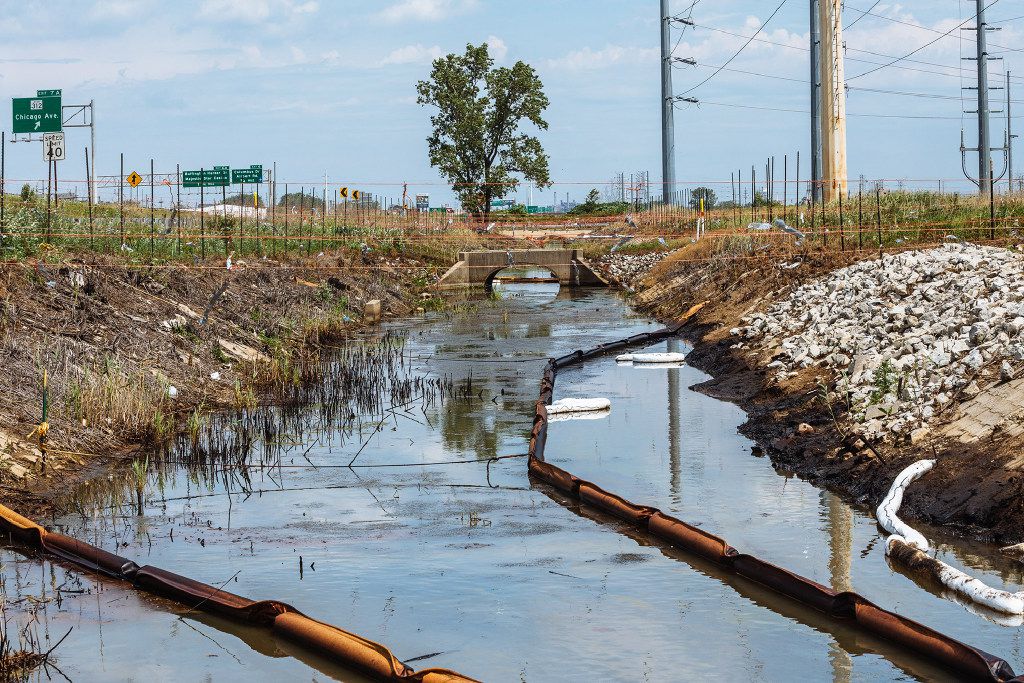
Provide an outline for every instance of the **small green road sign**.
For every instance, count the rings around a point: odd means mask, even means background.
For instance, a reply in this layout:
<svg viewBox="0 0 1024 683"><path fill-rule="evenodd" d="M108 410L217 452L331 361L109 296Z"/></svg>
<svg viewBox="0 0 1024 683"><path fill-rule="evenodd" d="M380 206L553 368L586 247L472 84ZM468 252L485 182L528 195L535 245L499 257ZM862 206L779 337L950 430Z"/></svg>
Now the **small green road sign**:
<svg viewBox="0 0 1024 683"><path fill-rule="evenodd" d="M30 98L12 98L12 109L13 133L39 133L62 132L61 99L59 95Z"/></svg>
<svg viewBox="0 0 1024 683"><path fill-rule="evenodd" d="M37 97L52 97L50 96L61 97L62 95L62 90L58 89L51 89L49 90L37 90Z"/></svg>
<svg viewBox="0 0 1024 683"><path fill-rule="evenodd" d="M231 172L231 179L232 183L245 183L254 184L263 182L263 170L262 165L255 164L245 169L233 169Z"/></svg>
<svg viewBox="0 0 1024 683"><path fill-rule="evenodd" d="M212 169L207 169L187 171L182 171L182 186L186 188L211 187L227 187L230 183L230 173L228 167L215 167Z"/></svg>

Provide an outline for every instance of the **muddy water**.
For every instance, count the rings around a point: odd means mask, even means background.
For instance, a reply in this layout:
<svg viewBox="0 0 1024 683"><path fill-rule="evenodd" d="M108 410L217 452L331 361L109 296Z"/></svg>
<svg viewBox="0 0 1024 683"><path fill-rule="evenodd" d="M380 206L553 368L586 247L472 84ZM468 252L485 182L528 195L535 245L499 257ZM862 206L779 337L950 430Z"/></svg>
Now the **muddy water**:
<svg viewBox="0 0 1024 683"><path fill-rule="evenodd" d="M352 433L304 437L275 455L274 467L250 467L246 479L169 465L149 475L141 517L133 510L131 492L120 491L126 503L110 505L111 486L98 481L82 493L82 513L54 520L59 528L124 555L205 581L248 597L281 599L318 618L383 642L416 667L447 666L483 680L683 680L701 677L778 680L797 678L847 680L945 678L943 671L691 557L660 546L585 508L563 505L561 495L529 483L523 458L489 459L524 454L543 358L658 327L634 315L618 294L600 290L572 292L549 285L502 285L495 299L391 326L405 337L409 375L447 378L464 390L428 407L410 405L381 416L360 416ZM605 418L552 424L547 459L634 501L655 505L727 538L733 545L836 588L853 588L875 601L1005 658L1021 669L1020 632L923 589L886 565L878 532L870 516L795 478L779 475L737 431L743 412L688 388L707 378L693 368L647 369L620 367L610 358L560 373L556 396L608 396L614 407ZM58 663L72 680L359 680L256 630L245 629L6 549L1 554L5 596L37 611L34 634L53 643L73 626ZM958 566L968 566L994 584L1018 590L1021 576L1009 563L990 564L993 549L968 546L924 530L943 545L939 556ZM666 342L651 350L686 350L682 342ZM358 451L357 470L344 468Z"/></svg>

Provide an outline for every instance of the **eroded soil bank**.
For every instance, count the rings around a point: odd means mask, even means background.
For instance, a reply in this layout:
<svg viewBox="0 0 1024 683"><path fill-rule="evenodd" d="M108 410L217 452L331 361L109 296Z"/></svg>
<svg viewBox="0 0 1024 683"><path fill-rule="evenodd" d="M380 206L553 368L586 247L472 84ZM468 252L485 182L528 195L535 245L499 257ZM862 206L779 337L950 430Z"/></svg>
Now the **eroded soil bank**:
<svg viewBox="0 0 1024 683"><path fill-rule="evenodd" d="M1003 359L966 350L963 357L972 371L969 384L949 392L949 400L928 419L926 429L880 435L890 417L877 407L868 407L874 430L864 430L864 405L851 405L841 387L849 384L855 358L849 357L850 368L830 362L791 363L796 351L780 347L789 330L755 343L744 343L743 327L808 283L818 283L837 271L863 260L880 258L878 252L825 252L780 245L744 253L729 253L717 247L694 246L677 251L634 281L637 307L663 318L675 317L698 301L710 301L686 331L695 348L687 361L714 377L699 387L704 393L738 403L750 416L741 431L766 449L777 469L795 473L872 509L879 503L898 472L919 458L938 458L936 469L909 488L901 513L908 518L945 526L964 536L1006 545L1023 540L1024 504L1022 500L1020 406L1024 405L1024 381L1007 376ZM916 291L912 283L903 294L892 292L871 301L869 315L884 314ZM924 352L926 369L939 381L953 374L953 367L935 367ZM880 353L900 358L900 351L881 348ZM912 326L903 333L908 336L922 333ZM875 402L884 407L886 397L880 394ZM933 279L934 273L922 273L924 282Z"/></svg>
<svg viewBox="0 0 1024 683"><path fill-rule="evenodd" d="M288 386L307 379L322 347L361 326L366 302L378 299L384 316L403 316L441 302L421 293L433 270L422 261L379 255L322 255L286 262L255 258L235 261L229 271L226 263L131 265L121 259L100 256L53 265L42 260L0 265L0 464L0 484L5 502L28 514L42 514L77 483L116 461L131 462L139 452L186 430L205 411L282 400ZM44 466L37 429L43 418L44 376L47 381L47 452Z"/></svg>

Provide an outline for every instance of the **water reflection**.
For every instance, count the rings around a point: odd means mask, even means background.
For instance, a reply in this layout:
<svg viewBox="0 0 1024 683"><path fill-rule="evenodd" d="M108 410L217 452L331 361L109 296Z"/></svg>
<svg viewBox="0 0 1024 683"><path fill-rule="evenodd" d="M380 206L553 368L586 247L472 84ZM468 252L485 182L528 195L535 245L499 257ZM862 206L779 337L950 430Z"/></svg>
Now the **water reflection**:
<svg viewBox="0 0 1024 683"><path fill-rule="evenodd" d="M943 678L941 670L702 561L679 553L586 508L564 507L553 492L531 487L521 458L487 463L488 458L524 453L544 359L658 327L635 316L613 292L564 288L550 298L523 296L472 301L350 341L315 368L318 386L290 388L275 405L251 407L214 417L166 452L150 454L140 511L130 473L92 481L79 496L77 513L56 519L54 527L130 557L217 584L230 579L233 593L288 601L317 617L386 643L403 659L438 653L427 663L455 668L484 680L671 680L730 676L771 679ZM1001 656L1013 656L1018 632L987 622L920 588L886 566L873 520L827 493L773 471L768 460L750 457L750 443L736 432L743 412L688 389L707 377L690 367L648 371L618 367L610 357L559 375L559 395L609 396L614 407L607 419L551 425L548 459L631 499L668 509L748 551L838 589L854 586L868 598ZM235 657L166 617L167 603L122 590L99 610L59 616L76 624L76 641L68 650L76 680L120 678L138 649L171 642L175 655L162 658L158 678L235 678L245 676L309 677L300 663L280 658L273 642L233 648L251 637L231 625L193 621ZM979 547L940 535L942 549L1014 580L1014 570ZM106 648L102 666L91 672L100 623ZM650 350L685 350L685 343L673 342ZM275 658L261 670L257 649Z"/></svg>

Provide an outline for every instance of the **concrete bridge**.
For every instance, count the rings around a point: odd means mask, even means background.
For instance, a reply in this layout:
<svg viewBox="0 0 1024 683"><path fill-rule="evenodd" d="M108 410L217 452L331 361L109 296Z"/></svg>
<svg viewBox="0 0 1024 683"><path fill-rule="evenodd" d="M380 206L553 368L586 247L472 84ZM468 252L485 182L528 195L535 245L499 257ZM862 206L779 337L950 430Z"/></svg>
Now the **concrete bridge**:
<svg viewBox="0 0 1024 683"><path fill-rule="evenodd" d="M562 286L607 286L606 282L602 279L580 258L578 250L558 249L531 249L533 250L485 251L460 252L458 262L444 274L436 286L441 289L464 287L482 286L489 289L496 275L502 270L510 267L535 266L547 269L556 277Z"/></svg>

